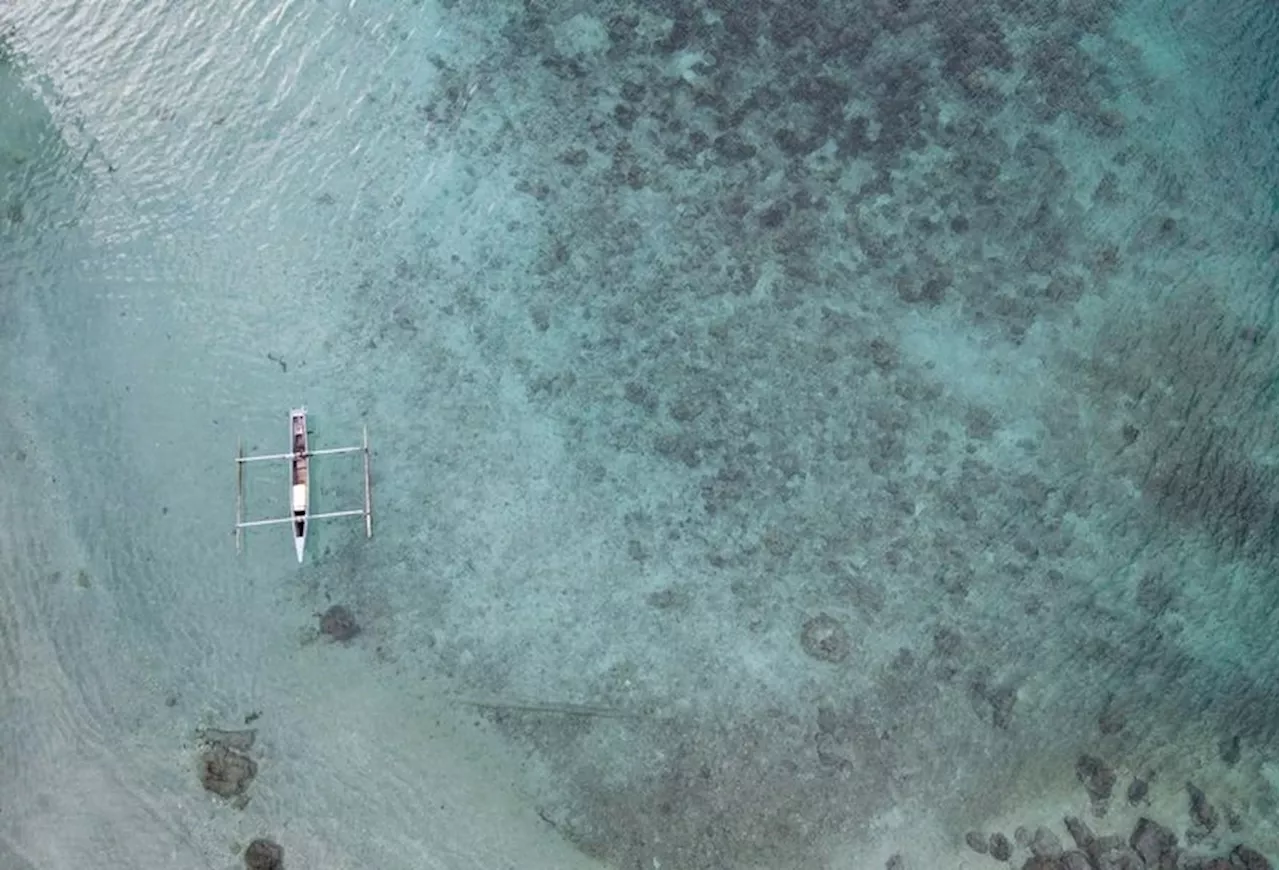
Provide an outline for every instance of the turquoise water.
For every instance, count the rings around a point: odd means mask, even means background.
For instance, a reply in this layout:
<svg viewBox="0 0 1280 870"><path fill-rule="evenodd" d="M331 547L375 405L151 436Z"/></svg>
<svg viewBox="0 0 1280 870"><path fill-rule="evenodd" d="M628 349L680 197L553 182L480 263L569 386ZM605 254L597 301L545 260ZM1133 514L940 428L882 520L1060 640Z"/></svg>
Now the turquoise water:
<svg viewBox="0 0 1280 870"><path fill-rule="evenodd" d="M228 867L252 837L278 839L290 868L846 868L993 867L964 844L966 831L1060 826L1067 813L1125 835L1140 814L1185 833L1189 780L1223 818L1195 847L1218 855L1243 842L1275 859L1277 692L1276 14L1207 4L1073 4L1049 16L1017 3L542 5L244 2L101 4L18 0L0 13L0 867ZM236 440L258 453L285 450L289 408L309 406L316 449L373 440L375 538L343 520L316 527L301 568L283 529L251 530L243 556L233 546ZM201 789L197 729L247 727L259 771L239 802ZM363 493L358 461L317 459L317 511L357 506ZM251 516L284 509L283 468L248 473ZM1115 771L1115 795L1099 811L1077 775L1086 754ZM348 644L319 635L317 613L346 605L363 628ZM1144 801L1125 800L1134 779L1150 783Z"/></svg>

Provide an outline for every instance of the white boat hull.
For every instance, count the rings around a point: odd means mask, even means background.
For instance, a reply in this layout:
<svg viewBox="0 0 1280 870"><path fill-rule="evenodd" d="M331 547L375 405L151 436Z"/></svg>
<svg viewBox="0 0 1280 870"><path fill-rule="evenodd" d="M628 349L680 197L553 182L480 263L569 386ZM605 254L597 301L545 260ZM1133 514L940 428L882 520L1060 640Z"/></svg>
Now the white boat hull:
<svg viewBox="0 0 1280 870"><path fill-rule="evenodd" d="M291 411L290 419L292 460L291 465L290 499L294 521L292 525L297 560L301 565L304 557L309 509L309 494L310 490L309 469L310 462L305 408L299 408Z"/></svg>

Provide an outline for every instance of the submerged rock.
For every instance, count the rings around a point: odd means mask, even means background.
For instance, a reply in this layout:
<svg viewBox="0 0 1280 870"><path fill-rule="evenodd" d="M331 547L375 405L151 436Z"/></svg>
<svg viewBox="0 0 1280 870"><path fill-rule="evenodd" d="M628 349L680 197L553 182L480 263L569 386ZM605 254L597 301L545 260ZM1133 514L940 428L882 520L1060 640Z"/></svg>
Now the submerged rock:
<svg viewBox="0 0 1280 870"><path fill-rule="evenodd" d="M1145 801L1148 795L1149 785L1147 780L1136 776L1128 788L1126 795L1127 800L1130 805L1135 806Z"/></svg>
<svg viewBox="0 0 1280 870"><path fill-rule="evenodd" d="M256 735L255 729L234 730L212 729L202 729L197 732L197 738L207 746L200 757L201 781L205 789L222 797L229 798L242 795L257 773L257 763L246 753L253 745Z"/></svg>
<svg viewBox="0 0 1280 870"><path fill-rule="evenodd" d="M1218 814L1216 810L1209 802L1204 792L1189 781L1186 786L1190 802L1190 813L1193 825L1197 832L1207 835L1216 829L1218 821Z"/></svg>
<svg viewBox="0 0 1280 870"><path fill-rule="evenodd" d="M1060 870L1093 870L1088 857L1085 852L1078 850L1073 850L1062 855L1059 861Z"/></svg>
<svg viewBox="0 0 1280 870"><path fill-rule="evenodd" d="M1259 853L1245 846L1241 845L1233 849L1231 861L1233 868L1238 866L1242 870L1272 870L1272 866L1268 860Z"/></svg>
<svg viewBox="0 0 1280 870"><path fill-rule="evenodd" d="M1159 862L1167 855L1173 856L1177 845L1177 836L1170 830L1143 816L1138 822L1129 840L1130 845L1149 867L1165 866Z"/></svg>
<svg viewBox="0 0 1280 870"><path fill-rule="evenodd" d="M1061 870L1061 865L1057 858L1052 858L1045 856L1033 856L1022 865L1021 870Z"/></svg>
<svg viewBox="0 0 1280 870"><path fill-rule="evenodd" d="M337 641L344 642L354 638L361 630L352 612L346 607L342 605L333 605L320 615L320 631Z"/></svg>
<svg viewBox="0 0 1280 870"><path fill-rule="evenodd" d="M1036 831L1029 845L1034 856L1055 859L1062 854L1062 844L1057 835L1045 827L1041 826Z"/></svg>
<svg viewBox="0 0 1280 870"><path fill-rule="evenodd" d="M1095 839L1093 832L1085 822L1077 817L1069 816L1064 819L1064 825L1078 848L1087 853L1092 850Z"/></svg>
<svg viewBox="0 0 1280 870"><path fill-rule="evenodd" d="M1093 805L1094 813L1099 816L1104 815L1116 782L1116 773L1112 768L1097 757L1085 754L1079 757L1076 766L1077 777L1084 785Z"/></svg>
<svg viewBox="0 0 1280 870"><path fill-rule="evenodd" d="M806 621L803 625L800 638L802 647L807 654L813 658L831 663L839 663L849 655L850 643L847 632L836 619L825 613L821 613Z"/></svg>
<svg viewBox="0 0 1280 870"><path fill-rule="evenodd" d="M1219 743L1219 750L1220 758L1229 766L1234 766L1239 760L1241 756L1241 743L1239 735L1234 735L1230 738L1224 740Z"/></svg>
<svg viewBox="0 0 1280 870"><path fill-rule="evenodd" d="M273 841L268 839L259 838L252 841L246 849L244 859L246 870L283 870L283 850L281 846Z"/></svg>
<svg viewBox="0 0 1280 870"><path fill-rule="evenodd" d="M1146 866L1138 855L1130 849L1125 848L1100 856L1097 866L1098 870L1147 870Z"/></svg>
<svg viewBox="0 0 1280 870"><path fill-rule="evenodd" d="M256 762L248 756L221 745L215 745L206 750L201 757L201 778L204 789L223 797L228 798L243 794L252 780L256 776L257 768Z"/></svg>

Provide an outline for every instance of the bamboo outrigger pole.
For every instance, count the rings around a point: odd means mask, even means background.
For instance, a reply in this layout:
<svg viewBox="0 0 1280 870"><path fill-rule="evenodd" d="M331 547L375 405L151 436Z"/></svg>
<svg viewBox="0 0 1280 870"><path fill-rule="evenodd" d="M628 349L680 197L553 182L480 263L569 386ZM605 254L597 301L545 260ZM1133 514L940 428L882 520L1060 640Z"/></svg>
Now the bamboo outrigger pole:
<svg viewBox="0 0 1280 870"><path fill-rule="evenodd" d="M236 543L237 553L241 553L243 528L242 524L243 516L243 470L244 466L243 457L243 439L238 437L237 444L237 488L236 511Z"/></svg>

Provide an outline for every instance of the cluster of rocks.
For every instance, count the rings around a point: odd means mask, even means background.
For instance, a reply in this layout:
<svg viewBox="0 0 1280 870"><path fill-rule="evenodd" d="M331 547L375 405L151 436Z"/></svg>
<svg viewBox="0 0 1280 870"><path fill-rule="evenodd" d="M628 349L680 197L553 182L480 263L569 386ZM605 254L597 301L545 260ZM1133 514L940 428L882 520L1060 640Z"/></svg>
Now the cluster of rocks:
<svg viewBox="0 0 1280 870"><path fill-rule="evenodd" d="M242 809L248 802L246 791L257 771L257 763L248 755L257 737L254 729L237 730L201 729L196 736L203 745L200 760L201 780L205 789L222 797L232 799L234 805ZM283 848L271 839L259 838L249 843L244 852L243 859L246 870L284 870Z"/></svg>
<svg viewBox="0 0 1280 870"><path fill-rule="evenodd" d="M256 729L229 730L207 728L196 731L196 737L200 744L199 768L202 785L207 791L230 800L233 806L241 810L247 805L249 798L246 792L257 773L258 766L251 753L256 737ZM343 605L334 605L319 615L321 633L338 642L348 642L360 632L360 627L351 611ZM260 838L252 841L245 850L243 857L246 870L284 870L283 847L269 839ZM245 719L246 724L257 718L259 714L253 713Z"/></svg>
<svg viewBox="0 0 1280 870"><path fill-rule="evenodd" d="M205 789L224 798L232 799L236 806L243 808L248 802L246 791L257 772L257 763L249 754L256 737L255 729L236 730L202 729L196 735L203 746L200 757L201 781Z"/></svg>
<svg viewBox="0 0 1280 870"><path fill-rule="evenodd" d="M1179 846L1178 835L1148 818L1141 818L1127 839L1118 835L1096 835L1082 819L1068 816L1063 822L1075 846L1070 849L1064 848L1060 838L1047 828L1041 826L1034 833L1019 827L1012 843L1004 834L971 832L964 839L970 849L1002 862L1011 861L1016 846L1029 850L1030 855L1021 865L1022 870L1272 870L1270 862L1259 853L1243 845L1236 846L1226 857L1193 855Z"/></svg>
<svg viewBox="0 0 1280 870"><path fill-rule="evenodd" d="M1115 770L1100 759L1087 754L1079 757L1076 766L1077 777L1084 786L1089 796L1093 813L1099 818L1106 815L1117 780ZM1223 819L1202 790L1188 781L1186 789L1189 800L1190 823L1184 833L1188 845L1198 844L1214 834ZM1146 803L1153 773L1147 773L1133 778L1126 791L1125 797L1129 805L1135 807ZM1239 830L1241 820L1229 809L1223 814L1227 827L1232 830Z"/></svg>
<svg viewBox="0 0 1280 870"><path fill-rule="evenodd" d="M1272 870L1270 862L1259 853L1239 844L1225 858L1195 854L1180 846L1177 834L1148 818L1141 818L1127 839L1118 835L1096 836L1084 821L1076 817L1067 817L1063 822L1074 844L1074 849L1066 849L1054 833L1043 826L1032 832L1019 827L1012 842L1002 833L987 834L975 831L967 834L964 840L970 849L1002 862L1012 861L1016 847L1028 850L1030 854L1021 866L1023 870ZM1101 818L1108 810L1118 778L1114 769L1101 759L1088 754L1078 757L1075 770L1077 777L1087 792L1094 815ZM1219 813L1202 790L1187 782L1189 824L1185 832L1186 846L1194 846L1212 836L1219 826ZM1146 802L1150 778L1149 774L1133 778L1125 794L1128 804L1135 807ZM1239 820L1233 813L1227 812L1227 827L1232 830L1239 829Z"/></svg>

